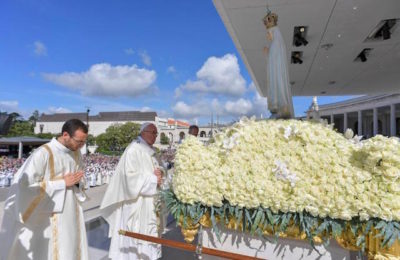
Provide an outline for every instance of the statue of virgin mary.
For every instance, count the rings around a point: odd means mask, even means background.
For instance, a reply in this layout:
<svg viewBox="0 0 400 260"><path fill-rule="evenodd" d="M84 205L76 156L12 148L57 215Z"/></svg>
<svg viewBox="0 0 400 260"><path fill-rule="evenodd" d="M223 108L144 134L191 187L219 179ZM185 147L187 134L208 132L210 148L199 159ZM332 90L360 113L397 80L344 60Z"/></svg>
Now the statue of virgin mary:
<svg viewBox="0 0 400 260"><path fill-rule="evenodd" d="M277 24L278 16L274 13L269 12L264 18L263 21L267 31L266 37L270 47L264 47L264 52L267 56L267 88L268 108L271 113L271 118L284 118L286 119L294 117L294 113L292 99L289 77L285 43Z"/></svg>

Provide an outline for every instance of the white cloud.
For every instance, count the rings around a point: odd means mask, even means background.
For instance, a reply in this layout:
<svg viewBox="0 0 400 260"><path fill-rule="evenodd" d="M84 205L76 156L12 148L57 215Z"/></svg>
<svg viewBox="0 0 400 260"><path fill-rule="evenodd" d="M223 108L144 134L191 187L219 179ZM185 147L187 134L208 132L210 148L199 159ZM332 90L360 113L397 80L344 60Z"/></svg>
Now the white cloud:
<svg viewBox="0 0 400 260"><path fill-rule="evenodd" d="M176 70L174 66L169 66L167 69L167 73L171 73L172 74L176 73Z"/></svg>
<svg viewBox="0 0 400 260"><path fill-rule="evenodd" d="M51 106L50 108L49 106L47 113L50 114L68 113L71 113L72 111L66 108L60 107L55 107Z"/></svg>
<svg viewBox="0 0 400 260"><path fill-rule="evenodd" d="M5 101L0 101L0 111L5 112L11 113L12 112L18 112L19 110L19 102L17 101L13 101L3 100Z"/></svg>
<svg viewBox="0 0 400 260"><path fill-rule="evenodd" d="M154 83L157 76L155 70L148 70L144 68L138 68L137 65L127 66L112 66L106 63L102 63L93 65L92 65L89 70L81 73L71 72L67 72L59 74L47 73L43 74L44 79L58 85L74 90L80 91L83 95L92 96L110 96L114 97L123 96L128 96L135 97L144 94L146 94L154 90Z"/></svg>
<svg viewBox="0 0 400 260"><path fill-rule="evenodd" d="M210 105L204 102L199 102L195 104L189 105L182 101L178 101L172 108L172 112L173 111L175 117L189 119L196 117L205 116L211 115Z"/></svg>
<svg viewBox="0 0 400 260"><path fill-rule="evenodd" d="M261 116L261 113L265 119L267 117L271 114L270 113L268 110L268 105L267 98L260 96L256 91L253 101L253 110L251 111L252 115L256 115L254 116L259 117Z"/></svg>
<svg viewBox="0 0 400 260"><path fill-rule="evenodd" d="M47 49L45 45L41 42L39 41L35 41L34 44L34 51L35 55L40 56L47 56Z"/></svg>
<svg viewBox="0 0 400 260"><path fill-rule="evenodd" d="M257 91L257 90L256 86L253 81L249 84L249 87L248 87L250 91L258 92Z"/></svg>
<svg viewBox="0 0 400 260"><path fill-rule="evenodd" d="M219 94L231 96L238 96L243 95L246 91L246 82L240 73L240 70L236 56L232 54L227 54L222 57L209 57L207 60L196 74L197 80L193 81L189 80L183 85L178 88L184 90L203 93Z"/></svg>
<svg viewBox="0 0 400 260"><path fill-rule="evenodd" d="M241 98L235 101L227 101L224 106L226 112L231 115L246 115L253 110L253 105L251 102L251 101Z"/></svg>
<svg viewBox="0 0 400 260"><path fill-rule="evenodd" d="M267 109L267 99L262 97L255 92L254 98L251 99L241 98L234 100L229 100L222 102L216 98L211 100L207 99L201 99L192 104L189 104L184 101L180 101L175 104L172 108L175 117L179 117L191 120L195 118L201 117L205 117L207 118L214 114L214 116L227 117L231 117L238 118L236 117L246 116L250 117L254 115L259 118L263 113L263 117L267 117L269 113Z"/></svg>
<svg viewBox="0 0 400 260"><path fill-rule="evenodd" d="M124 50L124 51L126 55L132 55L136 52L131 48L128 48Z"/></svg>
<svg viewBox="0 0 400 260"><path fill-rule="evenodd" d="M139 110L142 112L151 112L155 111L151 108L146 106L144 107L143 107Z"/></svg>
<svg viewBox="0 0 400 260"><path fill-rule="evenodd" d="M148 66L151 66L152 64L150 56L148 55L146 51L141 51L140 53L139 51L139 55L141 58L143 63Z"/></svg>
<svg viewBox="0 0 400 260"><path fill-rule="evenodd" d="M174 92L175 92L174 97L177 98L181 97L183 93L183 92L181 88L176 88Z"/></svg>
<svg viewBox="0 0 400 260"><path fill-rule="evenodd" d="M159 110L161 111L157 111L157 113L158 117L165 118L170 118L171 116L171 115L168 111L164 110Z"/></svg>

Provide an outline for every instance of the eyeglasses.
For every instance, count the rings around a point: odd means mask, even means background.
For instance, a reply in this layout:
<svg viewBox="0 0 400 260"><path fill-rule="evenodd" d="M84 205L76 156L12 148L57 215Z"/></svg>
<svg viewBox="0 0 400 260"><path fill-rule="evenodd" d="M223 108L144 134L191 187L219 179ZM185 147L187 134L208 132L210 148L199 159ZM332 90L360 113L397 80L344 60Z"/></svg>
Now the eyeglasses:
<svg viewBox="0 0 400 260"><path fill-rule="evenodd" d="M86 140L78 140L73 137L71 137L76 143L81 144L79 145L85 144Z"/></svg>
<svg viewBox="0 0 400 260"><path fill-rule="evenodd" d="M142 132L147 132L151 133L156 136L158 136L158 132L156 131L144 131Z"/></svg>

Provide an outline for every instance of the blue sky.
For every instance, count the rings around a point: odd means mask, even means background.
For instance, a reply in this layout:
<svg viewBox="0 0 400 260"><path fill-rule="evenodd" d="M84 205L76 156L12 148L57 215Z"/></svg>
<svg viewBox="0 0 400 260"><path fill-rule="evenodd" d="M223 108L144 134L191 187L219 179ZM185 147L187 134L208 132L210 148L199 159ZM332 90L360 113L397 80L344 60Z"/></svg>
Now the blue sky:
<svg viewBox="0 0 400 260"><path fill-rule="evenodd" d="M171 117L204 124L209 121L212 113L222 121L228 122L244 115L268 116L266 99L258 95L242 61L213 5L211 0L164 1L160 0L134 1L123 0L115 1L86 1L16 0L2 0L0 4L0 33L2 39L0 43L0 111L18 112L28 118L36 108L41 113L72 112L84 112L88 106L93 114L103 111L126 111L130 110L155 111L162 117ZM311 103L311 97L294 97L295 115L302 115ZM349 97L319 97L319 104L341 101Z"/></svg>

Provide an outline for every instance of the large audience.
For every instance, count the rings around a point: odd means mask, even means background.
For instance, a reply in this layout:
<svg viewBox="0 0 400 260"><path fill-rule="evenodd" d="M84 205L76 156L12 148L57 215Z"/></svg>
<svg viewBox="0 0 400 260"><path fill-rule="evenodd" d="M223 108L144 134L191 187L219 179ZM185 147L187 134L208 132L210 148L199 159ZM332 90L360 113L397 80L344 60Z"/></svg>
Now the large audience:
<svg viewBox="0 0 400 260"><path fill-rule="evenodd" d="M108 182L110 178L114 172L117 164L119 160L119 156L109 156L97 154L86 156L84 157L86 188L101 185ZM15 174L22 165L26 159L19 159L4 157L0 157L0 187L10 186Z"/></svg>
<svg viewBox="0 0 400 260"><path fill-rule="evenodd" d="M109 182L110 178L114 173L120 157L118 156L110 156L99 154L92 154L84 157L85 178L86 188L102 185ZM15 175L18 170L24 163L25 159L21 159L9 158L4 156L0 158L0 187L10 186ZM161 160L164 164L165 167L171 168L173 165L175 150L171 149L161 150Z"/></svg>

